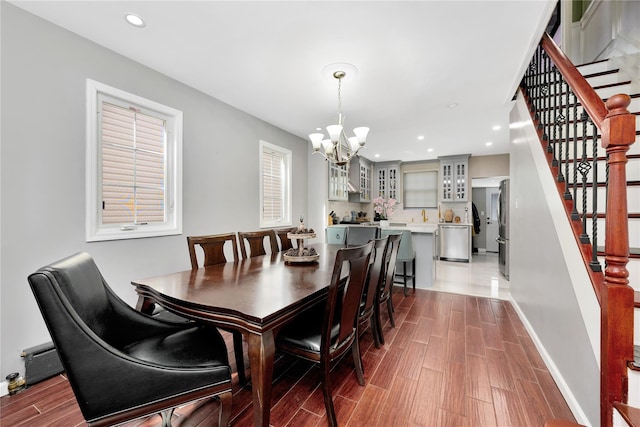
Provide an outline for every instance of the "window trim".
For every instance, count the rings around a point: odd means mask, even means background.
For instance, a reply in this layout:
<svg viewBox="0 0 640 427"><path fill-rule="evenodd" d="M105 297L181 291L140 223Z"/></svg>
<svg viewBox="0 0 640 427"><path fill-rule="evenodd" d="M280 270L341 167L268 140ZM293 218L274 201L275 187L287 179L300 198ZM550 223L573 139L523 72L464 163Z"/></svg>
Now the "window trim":
<svg viewBox="0 0 640 427"><path fill-rule="evenodd" d="M259 145L259 210L260 228L281 227L292 226L292 151L288 149L275 145L266 141L260 140ZM283 155L285 166L284 177L283 181L284 186L283 193L283 217L281 221L266 221L263 214L264 201L263 160L263 154L267 151L274 151Z"/></svg>
<svg viewBox="0 0 640 427"><path fill-rule="evenodd" d="M86 218L86 242L142 238L182 234L182 149L183 113L175 109L87 78L86 85ZM117 226L100 224L101 190L101 155L99 131L98 104L101 95L131 104L145 112L151 112L168 117L167 142L166 152L167 172L165 190L167 220L160 224L153 224Z"/></svg>

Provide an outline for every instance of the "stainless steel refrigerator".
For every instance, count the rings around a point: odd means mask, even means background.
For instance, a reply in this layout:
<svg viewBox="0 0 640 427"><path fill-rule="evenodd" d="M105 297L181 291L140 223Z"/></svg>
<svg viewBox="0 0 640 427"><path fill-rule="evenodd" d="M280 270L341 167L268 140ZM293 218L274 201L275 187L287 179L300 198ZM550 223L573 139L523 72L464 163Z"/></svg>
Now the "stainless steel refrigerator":
<svg viewBox="0 0 640 427"><path fill-rule="evenodd" d="M498 222L499 234L496 240L498 242L499 266L500 273L509 281L509 180L505 179L500 182L498 201Z"/></svg>

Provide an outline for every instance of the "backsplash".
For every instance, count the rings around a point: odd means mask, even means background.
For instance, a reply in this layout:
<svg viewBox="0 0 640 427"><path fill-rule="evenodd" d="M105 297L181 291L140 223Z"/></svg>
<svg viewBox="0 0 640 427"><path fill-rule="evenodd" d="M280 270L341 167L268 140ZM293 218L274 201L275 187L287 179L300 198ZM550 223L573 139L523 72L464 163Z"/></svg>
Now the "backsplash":
<svg viewBox="0 0 640 427"><path fill-rule="evenodd" d="M364 203L329 201L329 211L334 211L342 221L344 216L351 217L351 211L359 212L363 211L367 213L367 218L372 222L374 217L373 204L369 203ZM423 223L422 209L403 209L401 202L394 207L394 214L388 219L392 222L417 223ZM471 203L441 203L440 210L440 214L444 221L444 211L451 208L454 218L459 215L461 222L465 223L465 207L468 208L468 223L472 221L471 207ZM434 224L439 222L438 211L437 207L424 209L427 220L426 222Z"/></svg>

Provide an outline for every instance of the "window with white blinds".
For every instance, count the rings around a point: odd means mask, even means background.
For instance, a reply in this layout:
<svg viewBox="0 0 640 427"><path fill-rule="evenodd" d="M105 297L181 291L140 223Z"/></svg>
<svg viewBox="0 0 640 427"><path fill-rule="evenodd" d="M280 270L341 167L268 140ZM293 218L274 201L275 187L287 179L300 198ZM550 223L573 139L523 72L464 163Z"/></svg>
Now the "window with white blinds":
<svg viewBox="0 0 640 427"><path fill-rule="evenodd" d="M88 110L88 132L87 241L159 236L181 233L180 215L181 201L181 154L182 112L96 82L88 80L87 88Z"/></svg>
<svg viewBox="0 0 640 427"><path fill-rule="evenodd" d="M436 171L418 171L414 172L405 172L403 175L403 202L404 208L432 208L437 207L437 187L438 183Z"/></svg>
<svg viewBox="0 0 640 427"><path fill-rule="evenodd" d="M261 227L282 226L291 225L291 151L277 146L264 141L260 141L260 191L261 213L260 221Z"/></svg>

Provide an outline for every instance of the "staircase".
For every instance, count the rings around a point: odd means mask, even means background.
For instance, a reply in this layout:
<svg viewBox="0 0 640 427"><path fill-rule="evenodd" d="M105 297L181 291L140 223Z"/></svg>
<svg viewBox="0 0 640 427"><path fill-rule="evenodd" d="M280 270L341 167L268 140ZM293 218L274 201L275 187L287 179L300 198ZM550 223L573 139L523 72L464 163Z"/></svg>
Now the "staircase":
<svg viewBox="0 0 640 427"><path fill-rule="evenodd" d="M574 67L546 33L521 83L521 89L527 102L552 174L569 220L601 309L601 376L600 409L602 426L623 425L640 425L632 416L640 412L633 407L640 407L640 371L635 372L634 353L633 343L640 344L640 337L634 337L634 329L640 332L640 298L633 298L640 295L640 141L640 82L628 78L638 72L626 73L617 66L617 58Z"/></svg>

